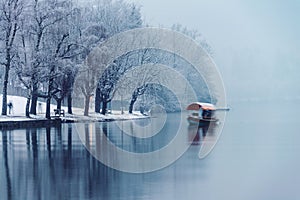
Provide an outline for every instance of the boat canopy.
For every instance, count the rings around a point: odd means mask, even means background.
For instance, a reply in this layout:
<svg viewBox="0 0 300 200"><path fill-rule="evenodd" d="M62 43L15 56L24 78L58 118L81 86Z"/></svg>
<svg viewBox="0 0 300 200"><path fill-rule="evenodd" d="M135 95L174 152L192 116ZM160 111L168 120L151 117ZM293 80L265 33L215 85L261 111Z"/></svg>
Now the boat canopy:
<svg viewBox="0 0 300 200"><path fill-rule="evenodd" d="M197 102L195 102L191 104L187 107L187 110L199 110L200 108L204 110L216 110L215 106L213 104L207 103Z"/></svg>

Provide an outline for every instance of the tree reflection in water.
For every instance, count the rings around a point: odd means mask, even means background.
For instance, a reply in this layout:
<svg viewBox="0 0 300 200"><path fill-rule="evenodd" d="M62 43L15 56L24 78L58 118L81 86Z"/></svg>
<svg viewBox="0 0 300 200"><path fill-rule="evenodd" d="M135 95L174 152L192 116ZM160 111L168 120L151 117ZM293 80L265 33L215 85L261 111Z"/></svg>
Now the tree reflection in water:
<svg viewBox="0 0 300 200"><path fill-rule="evenodd" d="M8 144L7 131L2 131L2 139L3 153L4 165L5 171L6 187L7 187L6 190L7 199L10 200L12 199L12 187L9 164L8 155ZM1 179L0 179L1 181L3 180ZM4 194L6 193L1 193ZM2 169L1 171L3 171Z"/></svg>
<svg viewBox="0 0 300 200"><path fill-rule="evenodd" d="M121 197L135 196L140 194L147 193L147 188L145 184L154 178L156 181L163 180L166 174L159 172L154 176L140 176L119 172L103 165L90 154L86 149L78 136L77 130L74 124L64 124L60 127L32 128L22 130L4 131L0 131L1 137L0 144L3 156L0 159L0 186L1 199L29 199L34 200L47 199L70 199L74 198L85 199L121 199ZM175 133L169 134L159 134L152 140L141 140L124 134L111 123L96 123L92 124L83 124L85 131L85 145L95 146L92 150L118 163L117 155L110 152L105 151L105 141L107 138L116 144L119 148L134 152L148 152L160 148L173 138ZM189 142L188 134L184 134L186 139L182 142L186 144ZM202 134L199 140L203 139L203 129L199 129L198 133ZM211 133L207 130L206 137L210 137ZM170 123L169 127L177 127ZM197 157L194 152L195 162Z"/></svg>

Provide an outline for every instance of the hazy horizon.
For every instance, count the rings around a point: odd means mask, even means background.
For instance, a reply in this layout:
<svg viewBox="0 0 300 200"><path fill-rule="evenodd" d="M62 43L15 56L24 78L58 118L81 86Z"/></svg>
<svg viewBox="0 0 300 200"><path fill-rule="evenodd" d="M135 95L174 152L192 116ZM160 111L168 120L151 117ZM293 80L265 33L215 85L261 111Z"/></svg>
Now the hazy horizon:
<svg viewBox="0 0 300 200"><path fill-rule="evenodd" d="M136 3L142 6L142 15L148 25L155 26L160 26L169 27L173 24L179 23L189 28L198 30L207 40L213 49L214 53L214 59L222 74L227 91L229 100L257 98L268 99L268 98L299 99L300 88L298 86L300 82L298 77L300 60L299 52L300 48L300 41L297 39L300 34L300 26L296 19L300 19L300 14L298 11L300 7L300 2L296 1L239 1L235 0L223 1L219 1L215 0L211 1L198 0L178 1L166 0L162 1L154 0L127 0L127 1Z"/></svg>

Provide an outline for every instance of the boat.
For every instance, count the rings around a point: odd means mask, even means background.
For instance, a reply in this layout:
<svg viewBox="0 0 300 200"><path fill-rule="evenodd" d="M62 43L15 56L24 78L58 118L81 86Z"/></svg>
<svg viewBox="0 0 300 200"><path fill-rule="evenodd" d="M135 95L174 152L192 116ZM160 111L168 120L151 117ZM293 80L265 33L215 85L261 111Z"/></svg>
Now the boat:
<svg viewBox="0 0 300 200"><path fill-rule="evenodd" d="M190 125L207 126L211 124L212 123L217 123L219 119L215 118L215 111L217 110L215 106L213 104L209 103L197 102L195 102L188 105L187 110L191 112L188 116L187 119Z"/></svg>

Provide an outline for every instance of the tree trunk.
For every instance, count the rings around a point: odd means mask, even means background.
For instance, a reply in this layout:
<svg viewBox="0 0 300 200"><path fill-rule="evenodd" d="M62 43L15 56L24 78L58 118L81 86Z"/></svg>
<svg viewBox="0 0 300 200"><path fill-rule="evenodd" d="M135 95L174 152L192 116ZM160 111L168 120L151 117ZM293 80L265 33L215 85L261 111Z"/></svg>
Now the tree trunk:
<svg viewBox="0 0 300 200"><path fill-rule="evenodd" d="M3 90L2 105L2 115L7 115L7 91L8 83L9 73L10 67L8 64L5 69L5 74L4 79Z"/></svg>
<svg viewBox="0 0 300 200"><path fill-rule="evenodd" d="M26 107L25 111L26 117L28 117L29 119L30 115L30 110L29 112L30 104L30 98L27 98Z"/></svg>
<svg viewBox="0 0 300 200"><path fill-rule="evenodd" d="M129 113L132 114L133 112L133 108L135 101L131 100L129 107Z"/></svg>
<svg viewBox="0 0 300 200"><path fill-rule="evenodd" d="M59 98L57 100L56 98L57 104L57 109L60 110L61 110L62 104L62 100L63 99Z"/></svg>
<svg viewBox="0 0 300 200"><path fill-rule="evenodd" d="M36 115L37 111L36 112L38 97L38 88L35 84L33 87L32 94L31 105L30 110L30 114Z"/></svg>
<svg viewBox="0 0 300 200"><path fill-rule="evenodd" d="M132 98L130 102L129 109L129 113L132 114L133 112L134 105L137 99L137 94L135 91L134 94L133 93Z"/></svg>
<svg viewBox="0 0 300 200"><path fill-rule="evenodd" d="M99 88L96 89L95 100L95 111L96 113L100 113L101 107L101 93Z"/></svg>
<svg viewBox="0 0 300 200"><path fill-rule="evenodd" d="M107 110L107 103L109 102L103 101L102 104L102 109L101 114L105 115Z"/></svg>
<svg viewBox="0 0 300 200"><path fill-rule="evenodd" d="M135 90L132 95L131 101L129 107L129 113L132 114L134 105L137 100L138 96L140 96L144 94L148 86L147 84L145 85L143 85L135 89Z"/></svg>
<svg viewBox="0 0 300 200"><path fill-rule="evenodd" d="M123 95L121 95L121 114L124 114L123 99Z"/></svg>
<svg viewBox="0 0 300 200"><path fill-rule="evenodd" d="M50 109L51 101L51 97L47 97L46 104L46 117L47 119L51 119L51 107Z"/></svg>
<svg viewBox="0 0 300 200"><path fill-rule="evenodd" d="M70 91L67 98L69 99L67 99L68 105L68 113L71 114L72 114L72 95Z"/></svg>
<svg viewBox="0 0 300 200"><path fill-rule="evenodd" d="M89 111L90 97L89 96L85 96L85 101L84 112L84 116L88 116Z"/></svg>

